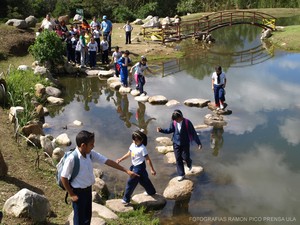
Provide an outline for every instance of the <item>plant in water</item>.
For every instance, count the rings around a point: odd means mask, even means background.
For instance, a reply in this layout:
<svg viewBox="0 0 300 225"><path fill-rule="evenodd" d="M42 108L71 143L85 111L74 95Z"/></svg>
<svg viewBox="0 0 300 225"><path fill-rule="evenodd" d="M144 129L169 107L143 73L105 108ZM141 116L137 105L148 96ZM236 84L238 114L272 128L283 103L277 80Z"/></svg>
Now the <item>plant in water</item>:
<svg viewBox="0 0 300 225"><path fill-rule="evenodd" d="M29 47L29 51L37 61L43 64L51 63L49 64L52 65L61 62L63 58L63 56L65 52L65 44L61 40L56 33L52 31L44 30L37 38L34 44Z"/></svg>

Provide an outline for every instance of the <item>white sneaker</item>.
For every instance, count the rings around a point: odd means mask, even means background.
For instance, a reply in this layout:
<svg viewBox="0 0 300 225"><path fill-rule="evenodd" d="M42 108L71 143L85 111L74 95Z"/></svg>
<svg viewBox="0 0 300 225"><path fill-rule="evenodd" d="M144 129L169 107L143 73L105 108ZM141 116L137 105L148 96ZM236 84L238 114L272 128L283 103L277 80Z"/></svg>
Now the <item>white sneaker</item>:
<svg viewBox="0 0 300 225"><path fill-rule="evenodd" d="M150 196L149 195L146 191L142 193L146 196Z"/></svg>
<svg viewBox="0 0 300 225"><path fill-rule="evenodd" d="M130 204L128 203L124 200L122 198L121 203L125 205Z"/></svg>
<svg viewBox="0 0 300 225"><path fill-rule="evenodd" d="M188 171L190 171L191 173L192 169L192 165L191 167L188 167Z"/></svg>
<svg viewBox="0 0 300 225"><path fill-rule="evenodd" d="M184 180L185 176L179 176L178 175L177 180L180 181Z"/></svg>
<svg viewBox="0 0 300 225"><path fill-rule="evenodd" d="M220 104L220 109L224 109L224 105L222 104Z"/></svg>

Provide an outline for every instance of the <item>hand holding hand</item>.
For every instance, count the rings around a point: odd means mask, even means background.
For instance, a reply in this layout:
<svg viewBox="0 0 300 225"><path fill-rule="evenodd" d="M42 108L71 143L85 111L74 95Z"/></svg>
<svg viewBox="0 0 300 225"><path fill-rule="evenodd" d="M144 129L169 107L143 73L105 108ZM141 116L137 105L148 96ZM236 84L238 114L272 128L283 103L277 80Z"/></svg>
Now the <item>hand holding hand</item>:
<svg viewBox="0 0 300 225"><path fill-rule="evenodd" d="M157 127L157 132L160 132L161 130L161 128L159 127Z"/></svg>

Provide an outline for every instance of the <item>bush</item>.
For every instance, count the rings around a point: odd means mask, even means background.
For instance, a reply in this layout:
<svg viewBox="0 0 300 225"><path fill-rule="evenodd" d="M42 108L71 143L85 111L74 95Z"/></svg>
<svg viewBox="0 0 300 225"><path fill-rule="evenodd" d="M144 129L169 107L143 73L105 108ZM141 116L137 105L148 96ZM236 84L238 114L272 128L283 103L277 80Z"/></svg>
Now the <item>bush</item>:
<svg viewBox="0 0 300 225"><path fill-rule="evenodd" d="M50 62L48 63L55 64L61 62L63 59L63 55L65 52L66 47L64 42L62 42L61 38L54 32L52 31L44 30L37 38L34 44L29 47L29 51L37 61L44 64Z"/></svg>
<svg viewBox="0 0 300 225"><path fill-rule="evenodd" d="M38 83L44 84L46 86L50 84L44 79L37 75L34 75L33 71L11 70L9 74L5 78L7 84L8 102L10 106L20 106L24 107L24 113L20 115L19 119L19 123L21 126L25 125L28 121L32 120L33 116L34 106L31 102L35 97L35 91L34 86ZM40 101L42 99L36 99Z"/></svg>

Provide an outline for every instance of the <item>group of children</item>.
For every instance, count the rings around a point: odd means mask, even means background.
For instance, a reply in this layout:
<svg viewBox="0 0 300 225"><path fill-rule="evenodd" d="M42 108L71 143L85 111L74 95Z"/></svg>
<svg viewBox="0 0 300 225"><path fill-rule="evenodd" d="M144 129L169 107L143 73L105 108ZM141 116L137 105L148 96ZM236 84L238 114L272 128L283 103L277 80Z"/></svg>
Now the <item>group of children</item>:
<svg viewBox="0 0 300 225"><path fill-rule="evenodd" d="M155 176L156 172L153 165L147 150L147 137L143 130L137 130L132 133L132 142L127 152L120 158L115 161L109 159L97 152L93 150L95 141L94 133L83 130L77 134L76 139L77 146L75 150L77 154L72 154L66 159L61 176L61 181L71 198L74 212L73 225L90 224L92 213L92 186L95 182L95 178L93 174L93 163L105 164L111 167L127 173L129 176L126 186L124 195L121 201L124 205L129 204L133 193L138 183L145 189L144 195L152 195L156 194L156 190L148 175L146 168L146 163L149 165L151 174ZM190 142L195 141L200 149L203 147L191 121L185 118L180 110L175 110L172 115L171 120L170 127L166 129L157 128L157 132L166 133L173 133L172 139L178 174L177 180L181 181L185 178L185 174L183 160L187 163L189 170L192 170L192 161L190 155ZM80 165L78 175L69 182L74 167L75 157L78 157ZM127 169L120 165L121 162L130 157L132 165Z"/></svg>

